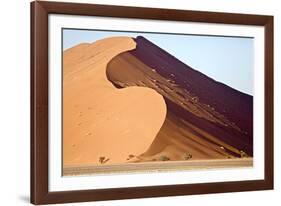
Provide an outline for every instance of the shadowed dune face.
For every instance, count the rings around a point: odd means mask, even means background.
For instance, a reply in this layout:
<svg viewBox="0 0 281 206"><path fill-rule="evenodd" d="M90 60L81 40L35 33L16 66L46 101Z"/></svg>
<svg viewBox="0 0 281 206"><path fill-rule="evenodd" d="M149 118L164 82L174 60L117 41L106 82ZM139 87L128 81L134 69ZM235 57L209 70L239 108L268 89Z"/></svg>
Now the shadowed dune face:
<svg viewBox="0 0 281 206"><path fill-rule="evenodd" d="M65 51L63 57L63 162L64 166L96 164L111 164L127 162L147 150L154 140L165 120L166 112L166 105L162 96L156 91L147 87L131 87L122 89L118 89L106 78L106 68L109 61L117 55L123 52L135 49L136 45L135 41L128 37L115 37L101 40L91 44L81 44Z"/></svg>
<svg viewBox="0 0 281 206"><path fill-rule="evenodd" d="M122 53L112 59L107 66L106 74L108 79L118 88L124 88L133 86L146 87L152 88L164 97L167 107L167 115L164 124L153 143L147 151L141 155L141 161L161 160L164 156L167 160L206 159L242 157L247 155L252 156L253 152L253 134L252 129L253 119L253 101L251 96L244 94L213 80L202 74L194 70L152 43L142 37L138 37L134 40L137 44L136 49Z"/></svg>
<svg viewBox="0 0 281 206"><path fill-rule="evenodd" d="M63 58L63 163L65 167L91 165L116 164L132 162L177 160L216 159L233 158L253 155L253 98L216 81L191 68L152 43L143 37L138 37L134 39L127 37L114 37L97 41L91 44L81 44L64 51Z"/></svg>

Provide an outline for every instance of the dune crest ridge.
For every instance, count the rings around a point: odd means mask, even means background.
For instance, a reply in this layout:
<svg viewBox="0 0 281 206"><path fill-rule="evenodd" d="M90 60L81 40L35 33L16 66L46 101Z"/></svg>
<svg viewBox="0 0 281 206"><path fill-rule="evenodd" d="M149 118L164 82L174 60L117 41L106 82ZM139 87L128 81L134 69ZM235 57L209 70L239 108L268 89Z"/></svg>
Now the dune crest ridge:
<svg viewBox="0 0 281 206"><path fill-rule="evenodd" d="M141 161L194 160L219 159L229 159L249 157L253 156L253 97L249 95L242 93L226 85L216 81L185 64L172 55L144 37L140 35L134 39L137 44L136 49L121 53L113 58L108 64L106 72L108 79L118 88L124 88L133 86L146 87L152 88L162 95L166 101L167 111L166 119L158 134L150 148L140 157ZM122 73L118 71L120 67L123 68Z"/></svg>
<svg viewBox="0 0 281 206"><path fill-rule="evenodd" d="M118 89L106 78L106 70L108 62L117 55L123 52L132 50L136 48L136 43L132 38L126 37L114 37L97 41L91 44L81 44L64 51L63 58L63 160L64 166L103 164L116 164L124 163L141 154L147 150L154 140L165 120L167 110L164 98L157 92L151 88L147 88L134 86L122 89Z"/></svg>

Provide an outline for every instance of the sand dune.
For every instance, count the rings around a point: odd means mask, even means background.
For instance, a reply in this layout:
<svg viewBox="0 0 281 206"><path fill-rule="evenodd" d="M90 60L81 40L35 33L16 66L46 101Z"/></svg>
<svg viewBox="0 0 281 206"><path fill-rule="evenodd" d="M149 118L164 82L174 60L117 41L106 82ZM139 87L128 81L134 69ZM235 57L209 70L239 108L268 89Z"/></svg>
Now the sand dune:
<svg viewBox="0 0 281 206"><path fill-rule="evenodd" d="M185 162L193 161L189 164L191 168L198 167L198 160L202 161L202 167L210 167L223 164L239 166L252 165L252 159L253 151L253 98L216 81L193 69L144 38L115 37L100 40L91 44L81 44L65 51L63 57L63 153L64 167L72 171L79 171L84 168L88 174L90 170L95 173L98 165L108 166L128 163L133 164L137 163L146 165L147 162L164 162L174 160ZM212 161L217 159L218 163Z"/></svg>
<svg viewBox="0 0 281 206"><path fill-rule="evenodd" d="M146 161L166 159L171 160L195 159L212 159L231 158L245 156L252 156L252 97L237 91L227 86L215 81L204 75L194 70L141 36L135 39L137 43L137 49L123 53L113 58L108 65L107 70L107 77L118 88L137 86L152 88L160 93L165 99L168 108L166 120L164 124L150 148L141 157L140 161Z"/></svg>
<svg viewBox="0 0 281 206"><path fill-rule="evenodd" d="M122 52L136 48L136 44L131 38L121 37L116 37L98 41L92 44L81 44L64 52L63 105L63 154L64 166L91 164L117 163L124 162L133 157L139 155L148 149L159 131L165 119L166 113L166 106L163 97L154 90L149 88L133 87L122 89L116 89L108 80L106 76L106 67L108 62L115 56Z"/></svg>

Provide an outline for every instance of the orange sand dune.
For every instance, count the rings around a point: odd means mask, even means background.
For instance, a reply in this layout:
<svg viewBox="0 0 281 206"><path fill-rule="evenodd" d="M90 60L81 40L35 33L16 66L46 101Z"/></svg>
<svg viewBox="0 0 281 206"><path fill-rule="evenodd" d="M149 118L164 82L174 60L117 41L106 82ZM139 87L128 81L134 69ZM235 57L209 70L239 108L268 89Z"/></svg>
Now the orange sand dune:
<svg viewBox="0 0 281 206"><path fill-rule="evenodd" d="M231 153L229 153L224 149L229 149L229 150L239 154L239 150L236 149L214 137L203 130L198 128L189 122L184 121L181 117L176 115L172 110L168 110L165 122L149 150L142 155L138 161L161 160L161 157L166 157L170 160L183 160L190 154L192 155L192 159L222 159L232 157ZM123 53L112 59L108 65L107 70L107 77L118 87L124 87L131 88L131 86L146 86L154 89L164 96L169 97L177 104L185 107L189 112L213 122L220 122L216 118L198 105L191 101L186 101L187 97L183 97L181 88L171 86L169 82L155 71L144 64L131 54L127 53ZM173 87L173 91L169 90ZM182 101L185 105L181 104Z"/></svg>
<svg viewBox="0 0 281 206"><path fill-rule="evenodd" d="M107 78L118 88L129 88L133 86L146 87L154 89L164 97L167 107L167 114L165 122L150 148L141 155L135 162L150 161L212 159L221 159L252 156L253 151L252 138L252 97L242 93L212 79L186 65L159 47L143 37L140 36L134 39L137 44L137 48L133 50L119 54L110 61L107 67Z"/></svg>
<svg viewBox="0 0 281 206"><path fill-rule="evenodd" d="M143 162L139 165L152 161L161 161L174 160L183 162L204 160L202 164L217 160L226 165L235 163L236 166L242 166L236 158L253 156L252 105L253 98L212 79L186 65L143 37L138 37L134 39L127 37L115 37L97 41L91 44L81 44L65 51L63 57L63 152L64 168L79 170L83 168L94 171L97 165L103 165L110 166L115 164ZM252 162L252 158L247 158L247 162Z"/></svg>
<svg viewBox="0 0 281 206"><path fill-rule="evenodd" d="M153 89L141 87L133 87L122 89L116 89L106 77L106 67L109 61L115 56L125 51L131 50L135 48L136 44L131 38L123 37L114 37L101 40L91 44L81 44L65 51L63 57L63 166L95 164L110 164L126 162L134 156L138 156L148 149L154 140L161 127L164 122L166 114L166 105L162 96Z"/></svg>

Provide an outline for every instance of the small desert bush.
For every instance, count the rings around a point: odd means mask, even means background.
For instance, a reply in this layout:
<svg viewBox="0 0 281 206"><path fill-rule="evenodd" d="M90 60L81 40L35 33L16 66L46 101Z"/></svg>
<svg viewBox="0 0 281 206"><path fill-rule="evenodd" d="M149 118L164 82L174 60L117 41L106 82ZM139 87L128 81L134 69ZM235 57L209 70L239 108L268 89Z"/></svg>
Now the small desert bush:
<svg viewBox="0 0 281 206"><path fill-rule="evenodd" d="M170 159L170 158L164 155L163 155L159 157L159 160L162 161L169 161Z"/></svg>
<svg viewBox="0 0 281 206"><path fill-rule="evenodd" d="M129 155L128 156L126 160L130 160L136 156L131 154Z"/></svg>
<svg viewBox="0 0 281 206"><path fill-rule="evenodd" d="M188 160L192 158L192 154L186 153L184 153L183 158L184 160Z"/></svg>
<svg viewBox="0 0 281 206"><path fill-rule="evenodd" d="M107 158L103 156L99 158L99 162L102 164L107 163L105 162L109 161L109 158Z"/></svg>
<svg viewBox="0 0 281 206"><path fill-rule="evenodd" d="M241 158L249 157L248 156L246 152L245 154L245 152L241 150L240 153Z"/></svg>
<svg viewBox="0 0 281 206"><path fill-rule="evenodd" d="M127 157L132 158L136 156L131 154Z"/></svg>

